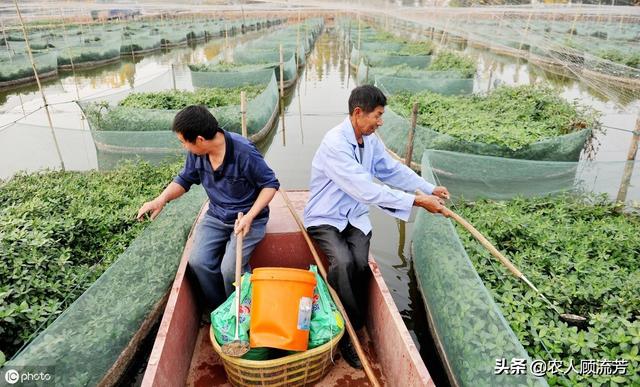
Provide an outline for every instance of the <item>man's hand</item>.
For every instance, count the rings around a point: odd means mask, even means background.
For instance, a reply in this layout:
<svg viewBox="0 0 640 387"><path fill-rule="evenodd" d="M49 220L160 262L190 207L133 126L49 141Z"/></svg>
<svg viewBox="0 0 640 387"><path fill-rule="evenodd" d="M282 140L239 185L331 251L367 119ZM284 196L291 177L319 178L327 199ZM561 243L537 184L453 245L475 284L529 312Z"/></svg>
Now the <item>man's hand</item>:
<svg viewBox="0 0 640 387"><path fill-rule="evenodd" d="M444 200L441 198L434 195L416 194L414 201L414 205L421 207L432 213L441 213L446 216L447 214L446 208L444 205Z"/></svg>
<svg viewBox="0 0 640 387"><path fill-rule="evenodd" d="M433 190L432 194L435 196L436 196L443 199L449 199L450 197L449 191L448 191L446 187L442 186L436 186Z"/></svg>
<svg viewBox="0 0 640 387"><path fill-rule="evenodd" d="M241 232L244 238L248 233L250 229L253 219L253 217L248 214L243 216L243 214L239 212L238 217L235 222L234 232L237 236Z"/></svg>
<svg viewBox="0 0 640 387"><path fill-rule="evenodd" d="M159 214L167 203L158 197L151 201L144 203L139 210L136 218L141 221L146 213L151 212L151 216L150 217L153 221Z"/></svg>

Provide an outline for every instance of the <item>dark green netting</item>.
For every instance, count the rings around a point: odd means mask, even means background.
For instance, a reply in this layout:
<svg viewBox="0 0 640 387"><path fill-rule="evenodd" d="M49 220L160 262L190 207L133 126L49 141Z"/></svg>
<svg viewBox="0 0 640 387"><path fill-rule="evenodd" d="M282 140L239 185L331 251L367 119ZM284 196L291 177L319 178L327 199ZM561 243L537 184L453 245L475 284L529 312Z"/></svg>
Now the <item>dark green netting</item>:
<svg viewBox="0 0 640 387"><path fill-rule="evenodd" d="M274 67L266 67L262 65L248 65L244 66L240 65L232 68L228 71L208 71L204 68L199 68L191 67L191 76L193 88L224 88L251 85L268 84L274 74Z"/></svg>
<svg viewBox="0 0 640 387"><path fill-rule="evenodd" d="M445 95L467 95L473 92L474 79L470 78L463 78L457 71L424 71L412 77L388 75L377 75L374 68L375 80L375 85L381 89L387 95L403 92L409 92L418 93L426 90Z"/></svg>
<svg viewBox="0 0 640 387"><path fill-rule="evenodd" d="M129 153L135 150L161 153L180 148L180 144L175 135L171 130L171 125L177 110L146 109L109 105L92 100L80 103L90 125L94 141L99 149ZM249 136L260 137L265 135L277 115L279 92L275 75L272 75L271 80L257 97L248 101L247 106L247 129ZM210 109L222 128L241 134L241 117L240 106L234 105L214 108Z"/></svg>
<svg viewBox="0 0 640 387"><path fill-rule="evenodd" d="M21 53L21 54L10 55L4 52L0 58L0 84L22 81L34 76L33 68L28 54ZM57 55L53 52L47 53L33 54L34 62L39 76L49 76L57 73Z"/></svg>
<svg viewBox="0 0 640 387"><path fill-rule="evenodd" d="M526 359L527 365L531 364L531 359L520 344L496 303L474 268L451 220L422 211L417 215L413 238L413 257L415 270L437 343L450 373L460 386L488 386L529 384L546 385L544 380L511 375L495 375L496 359ZM618 198L626 203L628 209L640 209L640 162L605 162L591 161L569 162L535 161L491 157L444 151L432 150L424 153L422 164L423 177L432 183L446 186L453 195L454 201L449 208L456 209L455 205L458 200L475 201L480 199L507 200L522 196L533 198L564 192L571 192L587 199L593 194L606 194L611 201ZM522 302L537 302L539 308L547 309L535 296L531 298L523 294ZM620 187L626 186L626 197L620 197ZM522 284L525 293L532 293ZM549 320L550 325L560 323ZM615 338L602 338L615 342ZM619 358L619 354L610 356Z"/></svg>
<svg viewBox="0 0 640 387"><path fill-rule="evenodd" d="M439 184L448 187L454 199L475 200L479 199L508 200L517 196L530 197L541 196L568 191L589 193L604 194L611 200L616 200L626 170L630 184L627 191L626 201L629 206L640 199L640 171L639 162L613 161L592 161L584 160L577 162L540 161L503 158L437 150L426 150L423 155Z"/></svg>
<svg viewBox="0 0 640 387"><path fill-rule="evenodd" d="M206 197L203 189L196 188L174 202L168 204L158 218L145 229L95 283L88 289L49 326L12 360L7 363L6 367L30 366L37 367L53 366L55 370L52 374L57 385L64 386L97 385L118 358L150 313L155 304L162 299L171 286L191 227Z"/></svg>
<svg viewBox="0 0 640 387"><path fill-rule="evenodd" d="M419 160L420 155L427 149L445 150L473 154L532 160L561 161L577 161L591 134L591 129L586 129L533 143L514 150L504 146L465 141L418 125L415 131L413 154L413 161ZM387 147L400 156L404 156L410 124L409 120L400 116L387 107L383 117L384 123L377 131Z"/></svg>
<svg viewBox="0 0 640 387"><path fill-rule="evenodd" d="M414 268L431 324L431 328L445 364L448 374L461 386L547 386L546 381L542 378L536 378L530 375L495 375L496 359L526 359L528 365L532 361L507 322L472 265L466 252L457 236L455 228L449 220L420 210L417 217L414 230L412 251ZM435 182L430 166L426 160L422 167L424 179Z"/></svg>

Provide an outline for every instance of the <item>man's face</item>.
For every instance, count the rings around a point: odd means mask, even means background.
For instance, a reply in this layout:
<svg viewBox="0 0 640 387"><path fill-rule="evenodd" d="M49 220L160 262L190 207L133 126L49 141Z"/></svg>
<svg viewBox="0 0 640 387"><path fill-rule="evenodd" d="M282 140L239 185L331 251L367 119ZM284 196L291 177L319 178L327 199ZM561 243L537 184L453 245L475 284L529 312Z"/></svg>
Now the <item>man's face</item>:
<svg viewBox="0 0 640 387"><path fill-rule="evenodd" d="M367 136L373 134L377 128L383 124L382 116L384 112L384 106L377 106L372 112L366 113L359 108L355 108L359 111L356 112L356 121L358 128L360 132L363 136Z"/></svg>
<svg viewBox="0 0 640 387"><path fill-rule="evenodd" d="M200 136L197 137L194 143L189 142L183 137L181 133L176 133L178 139L181 143L184 149L196 155L202 155L206 153L202 147L202 143L204 140L204 138Z"/></svg>

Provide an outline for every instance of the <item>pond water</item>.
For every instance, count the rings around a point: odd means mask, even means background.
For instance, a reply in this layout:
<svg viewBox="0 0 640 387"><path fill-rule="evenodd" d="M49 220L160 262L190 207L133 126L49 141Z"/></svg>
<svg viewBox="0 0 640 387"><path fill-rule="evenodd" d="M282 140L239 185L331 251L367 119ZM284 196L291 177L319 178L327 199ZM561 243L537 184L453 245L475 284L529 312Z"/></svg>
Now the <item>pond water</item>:
<svg viewBox="0 0 640 387"><path fill-rule="evenodd" d="M325 133L343 120L347 113L347 100L355 81L348 64L348 54L335 32L329 29L318 40L297 83L290 92L285 113L267 139L260 146L268 163L276 172L283 187L290 189L308 189L310 163L316 149ZM224 38L205 43L123 61L97 70L78 72L75 77L70 74L44 84L55 133L66 168L70 170L89 170L107 164L95 148L88 127L75 100L90 98L136 87L159 89L171 89L175 83L177 89L192 89L187 63L210 61L224 49ZM373 208L371 214L374 229L371 251L376 258L400 312L438 384L447 384L439 366L430 367L437 359L428 331L424 308L411 266L410 249L413 222L399 222ZM32 171L44 168L59 168L60 162L37 88L33 85L0 93L0 179L7 179L20 170ZM604 96L572 79L560 77L534 68L522 60L498 56L487 51L463 47L466 52L478 58L479 69L474 86L475 91L485 90L497 82L508 84L520 84L534 82L548 82L562 90L563 97L593 106L602 113L602 120L605 125L632 131L639 104L638 100L617 101L614 96ZM625 158L631 134L624 131L610 130L599 136L601 146L597 160L621 160ZM229 40L231 48L240 41L257 37L248 35Z"/></svg>

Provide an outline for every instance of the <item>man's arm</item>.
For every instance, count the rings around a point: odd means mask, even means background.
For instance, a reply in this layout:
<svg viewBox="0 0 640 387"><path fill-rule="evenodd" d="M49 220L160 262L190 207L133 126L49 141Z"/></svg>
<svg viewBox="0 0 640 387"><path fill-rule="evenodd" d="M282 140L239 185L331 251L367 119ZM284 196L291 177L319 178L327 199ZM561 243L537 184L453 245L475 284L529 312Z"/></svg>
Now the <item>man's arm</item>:
<svg viewBox="0 0 640 387"><path fill-rule="evenodd" d="M185 188L176 182L172 181L163 191L161 194L151 201L144 203L142 207L138 210L137 219L141 220L145 214L151 211L151 220L155 219L159 214L167 203L181 196L186 192Z"/></svg>
<svg viewBox="0 0 640 387"><path fill-rule="evenodd" d="M414 195L379 184L373 182L371 173L355 160L349 144L334 144L322 143L319 151L323 153L321 159L323 172L343 191L355 200L365 204L372 204L383 208L396 210L387 212L400 219L407 220L414 202Z"/></svg>
<svg viewBox="0 0 640 387"><path fill-rule="evenodd" d="M416 190L420 190L425 193L429 194L433 194L435 186L425 180L408 167L392 157L386 150L382 142L376 137L373 142L374 146L373 153L373 162L374 174L380 181L402 190L410 192L416 192Z"/></svg>
<svg viewBox="0 0 640 387"><path fill-rule="evenodd" d="M242 232L244 237L249 232L251 224L255 218L271 201L275 195L277 190L274 188L263 188L260 192L254 203L248 212L238 221L236 221L235 228L235 234Z"/></svg>

